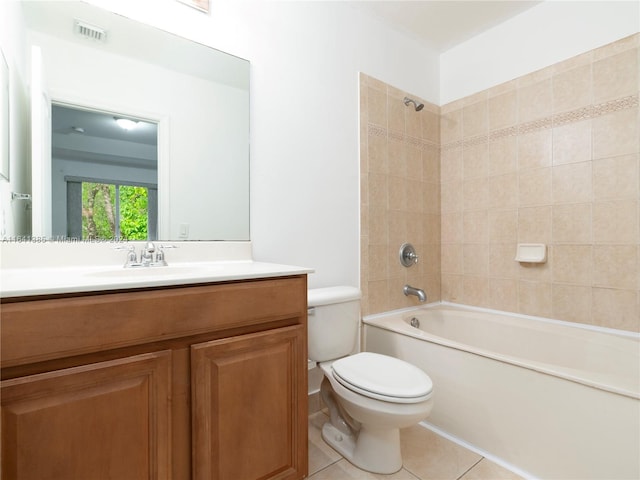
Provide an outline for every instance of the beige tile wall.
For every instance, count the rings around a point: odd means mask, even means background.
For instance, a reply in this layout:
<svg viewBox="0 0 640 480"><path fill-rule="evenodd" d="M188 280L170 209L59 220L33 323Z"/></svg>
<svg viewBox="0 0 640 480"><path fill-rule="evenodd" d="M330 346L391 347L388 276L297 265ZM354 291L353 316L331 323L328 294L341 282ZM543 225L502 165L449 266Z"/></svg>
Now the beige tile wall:
<svg viewBox="0 0 640 480"><path fill-rule="evenodd" d="M389 86L371 77L360 74L361 142L361 286L363 293L363 314L376 313L418 304L416 297L406 298L401 290L405 283L424 289L430 301L438 301L440 297L440 159L439 155L440 123L439 107L425 102L425 107L417 113L412 105L405 106L402 99L407 95L421 102L419 98ZM398 254L400 247L405 241L413 244L419 256L419 263L408 268L400 265Z"/></svg>
<svg viewBox="0 0 640 480"><path fill-rule="evenodd" d="M407 93L361 74L361 285L363 292L363 314L376 313L416 304L416 300L402 295L404 282L426 290L430 301L442 300L640 332L640 124L639 107L640 33L441 107L429 104L419 113L401 103ZM548 263L537 265L515 263L516 244L538 242L548 244ZM399 265L396 252L404 241L414 243L421 257L419 265L407 269Z"/></svg>
<svg viewBox="0 0 640 480"><path fill-rule="evenodd" d="M441 107L442 300L629 330L640 331L640 125L638 104L640 35L633 36ZM542 242L548 245L548 262L540 265L521 265L514 261L516 243Z"/></svg>

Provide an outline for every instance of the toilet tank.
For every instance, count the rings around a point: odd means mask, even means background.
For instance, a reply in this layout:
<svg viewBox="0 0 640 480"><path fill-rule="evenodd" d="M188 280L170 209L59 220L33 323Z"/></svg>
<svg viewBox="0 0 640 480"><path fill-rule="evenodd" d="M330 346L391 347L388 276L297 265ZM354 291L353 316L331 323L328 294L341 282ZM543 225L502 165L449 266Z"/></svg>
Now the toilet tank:
<svg viewBox="0 0 640 480"><path fill-rule="evenodd" d="M343 357L353 352L356 348L360 315L360 302L361 294L358 288L346 286L308 289L308 355L310 360L317 362L322 362Z"/></svg>

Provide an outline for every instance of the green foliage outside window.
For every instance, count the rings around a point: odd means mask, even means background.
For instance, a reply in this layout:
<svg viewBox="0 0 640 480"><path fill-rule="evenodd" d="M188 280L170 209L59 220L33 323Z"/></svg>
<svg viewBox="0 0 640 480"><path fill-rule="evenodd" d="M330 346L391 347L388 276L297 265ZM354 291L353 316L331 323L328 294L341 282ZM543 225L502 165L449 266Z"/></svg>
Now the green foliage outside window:
<svg viewBox="0 0 640 480"><path fill-rule="evenodd" d="M122 239L133 240L146 240L148 236L148 197L146 188L137 186L120 186L120 233Z"/></svg>
<svg viewBox="0 0 640 480"><path fill-rule="evenodd" d="M148 236L148 192L146 188L138 186L129 186L86 182L82 183L82 217L83 239L116 239L116 224L119 220L120 232L120 240L146 240ZM116 203L116 196L119 192L120 197L119 212Z"/></svg>

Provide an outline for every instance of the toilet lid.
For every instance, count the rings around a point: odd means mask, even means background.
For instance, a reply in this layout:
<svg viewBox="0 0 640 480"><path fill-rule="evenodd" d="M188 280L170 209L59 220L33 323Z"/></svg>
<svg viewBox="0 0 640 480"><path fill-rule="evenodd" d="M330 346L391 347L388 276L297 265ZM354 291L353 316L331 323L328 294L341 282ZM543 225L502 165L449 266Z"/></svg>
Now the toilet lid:
<svg viewBox="0 0 640 480"><path fill-rule="evenodd" d="M345 387L369 397L397 403L416 403L427 399L432 392L432 381L424 372L415 366L397 358L370 352L363 352L334 361L332 367L334 377Z"/></svg>

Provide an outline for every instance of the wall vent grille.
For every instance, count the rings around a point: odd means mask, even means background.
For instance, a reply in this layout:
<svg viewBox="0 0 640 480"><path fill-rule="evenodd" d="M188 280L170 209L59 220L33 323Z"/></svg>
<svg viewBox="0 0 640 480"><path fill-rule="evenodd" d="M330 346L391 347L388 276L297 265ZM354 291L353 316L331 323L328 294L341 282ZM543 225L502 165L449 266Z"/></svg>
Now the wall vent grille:
<svg viewBox="0 0 640 480"><path fill-rule="evenodd" d="M107 33L104 29L80 20L75 19L74 24L74 33L84 38L90 39L102 43L106 42Z"/></svg>

